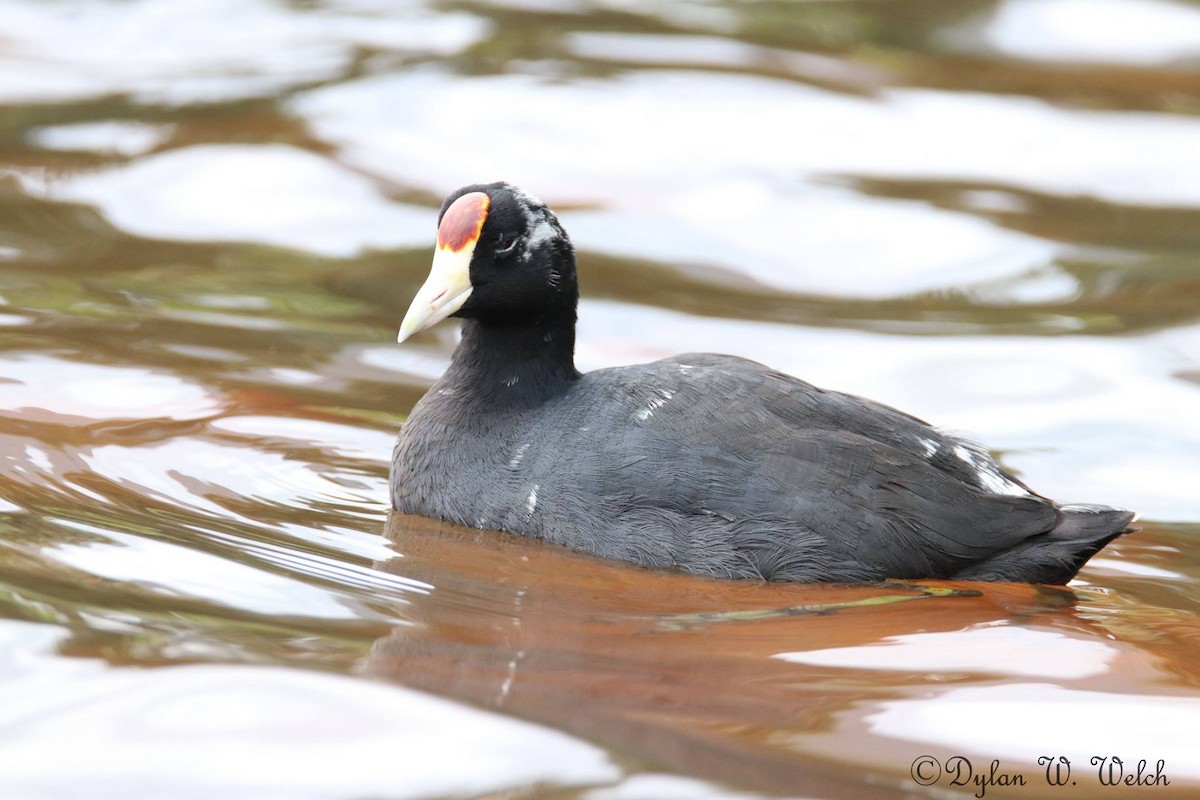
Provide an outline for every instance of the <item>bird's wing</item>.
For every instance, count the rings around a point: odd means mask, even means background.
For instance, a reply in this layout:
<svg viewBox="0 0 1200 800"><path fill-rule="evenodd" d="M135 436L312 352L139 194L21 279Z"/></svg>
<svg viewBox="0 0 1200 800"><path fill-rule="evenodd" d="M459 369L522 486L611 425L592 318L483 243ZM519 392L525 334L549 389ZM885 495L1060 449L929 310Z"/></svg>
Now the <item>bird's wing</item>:
<svg viewBox="0 0 1200 800"><path fill-rule="evenodd" d="M777 565L806 554L787 552L790 538L779 536L781 525L797 533L795 541L811 546L810 533L820 539L822 559L879 566L879 577L946 576L1052 529L1061 515L1052 503L1031 493L980 450L885 405L818 388L744 359L706 354L689 354L634 368L613 370L602 396L623 398L608 421L613 426L597 477L602 494L622 497L626 507L651 506L678 513L726 519L732 527L735 546L761 550L754 556Z"/></svg>

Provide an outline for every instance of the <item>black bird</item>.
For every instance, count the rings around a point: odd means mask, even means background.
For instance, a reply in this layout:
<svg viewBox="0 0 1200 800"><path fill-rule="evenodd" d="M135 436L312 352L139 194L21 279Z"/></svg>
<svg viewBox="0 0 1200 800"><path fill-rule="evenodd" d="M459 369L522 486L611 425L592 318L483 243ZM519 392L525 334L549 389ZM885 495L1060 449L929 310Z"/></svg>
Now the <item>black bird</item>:
<svg viewBox="0 0 1200 800"><path fill-rule="evenodd" d="M578 284L573 246L550 208L510 184L467 185L448 196L441 210L432 270L401 323L399 341L451 315L463 318L461 341L445 374L416 405L400 434L393 456L390 484L394 509L463 525L529 535L599 556L718 577L800 581L865 581L928 578L1065 583L1102 547L1129 529L1133 513L1103 506L1058 506L1003 470L985 450L893 408L856 396L825 390L748 360L726 355L695 354L581 374L573 365Z"/></svg>

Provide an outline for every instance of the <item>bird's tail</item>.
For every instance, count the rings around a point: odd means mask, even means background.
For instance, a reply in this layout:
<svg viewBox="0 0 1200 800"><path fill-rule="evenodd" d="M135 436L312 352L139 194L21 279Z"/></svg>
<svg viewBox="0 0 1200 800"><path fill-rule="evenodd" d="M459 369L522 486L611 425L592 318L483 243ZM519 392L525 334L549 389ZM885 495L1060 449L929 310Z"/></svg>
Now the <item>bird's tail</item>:
<svg viewBox="0 0 1200 800"><path fill-rule="evenodd" d="M1079 504L1058 507L1062 518L1053 530L1028 540L1020 546L1010 549L955 576L962 579L1000 581L1018 581L1062 585L1071 580L1088 560L1114 539L1137 529L1130 526L1136 515L1126 510L1103 506Z"/></svg>

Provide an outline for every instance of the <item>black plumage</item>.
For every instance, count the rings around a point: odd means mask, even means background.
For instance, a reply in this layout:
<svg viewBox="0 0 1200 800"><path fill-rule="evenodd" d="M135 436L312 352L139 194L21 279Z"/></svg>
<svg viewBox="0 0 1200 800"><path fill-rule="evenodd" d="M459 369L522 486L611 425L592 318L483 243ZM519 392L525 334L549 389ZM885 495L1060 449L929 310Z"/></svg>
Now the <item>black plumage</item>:
<svg viewBox="0 0 1200 800"><path fill-rule="evenodd" d="M1098 506L1058 506L1006 473L984 450L881 403L816 387L743 358L694 353L645 364L578 373L573 360L578 293L574 254L568 238L549 208L507 183L468 186L449 196L439 218L439 248L433 273L406 318L401 339L451 313L463 318L462 338L448 370L414 408L397 441L391 473L392 505L399 511L541 538L604 557L720 577L804 581L868 581L889 578L950 578L1065 583L1106 543L1130 529L1131 512Z"/></svg>

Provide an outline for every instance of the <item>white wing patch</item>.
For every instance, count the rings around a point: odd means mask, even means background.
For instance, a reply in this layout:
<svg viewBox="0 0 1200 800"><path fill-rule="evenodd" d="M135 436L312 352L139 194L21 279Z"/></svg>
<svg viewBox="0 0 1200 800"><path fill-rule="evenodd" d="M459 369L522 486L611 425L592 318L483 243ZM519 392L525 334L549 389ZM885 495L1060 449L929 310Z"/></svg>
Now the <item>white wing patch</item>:
<svg viewBox="0 0 1200 800"><path fill-rule="evenodd" d="M516 469L520 464L525 454L531 443L527 442L519 446L515 451L508 463L509 469Z"/></svg>
<svg viewBox="0 0 1200 800"><path fill-rule="evenodd" d="M923 455L926 459L931 458L936 454L940 447L940 443L935 440L923 438L919 438L917 443L921 446Z"/></svg>
<svg viewBox="0 0 1200 800"><path fill-rule="evenodd" d="M981 486L987 490L996 494L1001 494L1017 496L1026 496L1030 494L1026 489L1002 474L999 469L987 454L977 451L966 445L955 445L954 453L962 461L972 468Z"/></svg>
<svg viewBox="0 0 1200 800"><path fill-rule="evenodd" d="M526 518L527 520L531 519L536 508L540 484L534 483L526 500Z"/></svg>
<svg viewBox="0 0 1200 800"><path fill-rule="evenodd" d="M673 397L674 393L672 390L659 389L656 396L649 399L646 408L640 410L635 413L636 418L641 421L645 421L653 415L654 411L666 404Z"/></svg>

